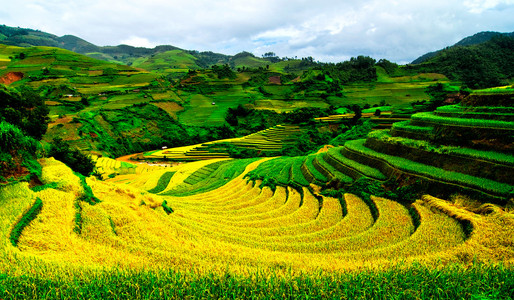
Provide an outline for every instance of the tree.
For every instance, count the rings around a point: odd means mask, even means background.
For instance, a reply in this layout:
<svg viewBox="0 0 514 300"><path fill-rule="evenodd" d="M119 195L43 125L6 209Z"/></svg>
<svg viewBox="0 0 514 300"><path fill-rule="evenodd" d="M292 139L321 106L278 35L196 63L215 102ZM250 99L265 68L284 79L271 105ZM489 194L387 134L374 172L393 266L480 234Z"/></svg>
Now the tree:
<svg viewBox="0 0 514 300"><path fill-rule="evenodd" d="M427 110L432 111L443 104L446 99L448 94L458 92L460 88L449 85L445 83L436 83L438 84L428 86L424 89L425 93L429 95L430 99L427 105Z"/></svg>
<svg viewBox="0 0 514 300"><path fill-rule="evenodd" d="M393 63L389 61L386 59L380 59L376 64L376 65L381 67L385 70L387 74L391 76L395 74L395 73L399 68L399 66L395 63Z"/></svg>
<svg viewBox="0 0 514 300"><path fill-rule="evenodd" d="M60 138L54 138L49 152L49 156L53 156L54 158L64 163L74 171L79 173L87 177L94 171L95 165L91 158L77 150L70 149L69 145Z"/></svg>
<svg viewBox="0 0 514 300"><path fill-rule="evenodd" d="M4 180L3 176L20 175L24 173L23 168L28 169L29 173L39 173L41 168L36 161L39 143L33 138L24 134L19 128L5 121L0 123L0 181Z"/></svg>
<svg viewBox="0 0 514 300"><path fill-rule="evenodd" d="M231 79L235 79L236 77L236 75L232 70L228 64L226 64L221 66L215 65L213 65L212 68L213 72L216 73L219 79L227 78Z"/></svg>
<svg viewBox="0 0 514 300"><path fill-rule="evenodd" d="M31 136L38 140L44 135L48 127L49 118L48 117L49 110L40 96L30 88L25 86L20 87L17 89L13 89L2 86L0 89L0 121L4 120L18 127L30 136Z"/></svg>

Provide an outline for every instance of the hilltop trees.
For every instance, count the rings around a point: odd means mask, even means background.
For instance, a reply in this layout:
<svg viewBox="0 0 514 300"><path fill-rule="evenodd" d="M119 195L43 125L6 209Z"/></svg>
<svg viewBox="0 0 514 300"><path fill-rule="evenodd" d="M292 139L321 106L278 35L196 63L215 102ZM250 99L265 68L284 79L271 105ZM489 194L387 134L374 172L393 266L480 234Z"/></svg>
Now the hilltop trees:
<svg viewBox="0 0 514 300"><path fill-rule="evenodd" d="M348 61L346 61L335 64L328 63L318 67L320 69L326 74L337 81L342 84L350 82L361 81L373 81L377 79L376 69L374 68L376 60L372 58L367 56L358 56L357 58L353 57Z"/></svg>
<svg viewBox="0 0 514 300"><path fill-rule="evenodd" d="M43 136L47 129L49 120L47 115L49 111L42 98L38 94L28 87L20 87L17 89L11 89L4 86L0 86L0 121L5 121L18 127L28 135L38 140Z"/></svg>
<svg viewBox="0 0 514 300"><path fill-rule="evenodd" d="M232 79L236 78L236 74L232 70L229 65L226 64L221 66L217 65L213 65L212 68L213 72L217 74L218 78L221 79L225 78Z"/></svg>
<svg viewBox="0 0 514 300"><path fill-rule="evenodd" d="M5 177L13 176L18 177L23 175L38 174L41 168L36 160L38 154L39 144L37 142L47 130L48 116L48 109L41 98L32 90L28 88L22 87L18 89L12 89L0 85L0 181L5 181Z"/></svg>
<svg viewBox="0 0 514 300"><path fill-rule="evenodd" d="M390 61L386 59L380 59L376 64L376 65L381 67L385 70L388 75L393 76L395 75L399 68L399 65Z"/></svg>
<svg viewBox="0 0 514 300"><path fill-rule="evenodd" d="M67 165L73 170L85 176L89 176L93 171L95 167L95 163L86 155L76 150L70 149L69 145L64 142L61 138L54 138L53 142L50 148L49 155L60 161L64 162Z"/></svg>
<svg viewBox="0 0 514 300"><path fill-rule="evenodd" d="M509 78L514 76L514 44L514 38L503 36L492 37L491 41L476 45L451 47L440 52L428 61L419 65L409 66L413 69L422 72L433 72L442 73L454 80L460 80L470 88L484 88L507 84Z"/></svg>

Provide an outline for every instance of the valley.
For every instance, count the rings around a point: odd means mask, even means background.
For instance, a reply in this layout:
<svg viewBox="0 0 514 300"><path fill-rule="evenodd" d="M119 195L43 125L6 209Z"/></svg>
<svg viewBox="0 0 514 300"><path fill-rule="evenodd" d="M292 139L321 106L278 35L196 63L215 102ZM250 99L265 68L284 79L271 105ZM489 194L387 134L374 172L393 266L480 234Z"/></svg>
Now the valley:
<svg viewBox="0 0 514 300"><path fill-rule="evenodd" d="M50 45L23 47L0 44L0 142L0 242L0 298L235 298L389 299L468 298L477 299L512 298L514 251L514 76L505 66L498 86L488 79L470 89L464 76L444 73L449 67L437 56L417 65L402 65L361 56L336 64L324 64L305 58L256 57L246 52L232 56L183 50L170 46L124 55L119 47L111 50L66 37L89 48L88 56ZM38 33L38 42L66 41ZM471 45L474 52L488 45ZM503 43L511 43L512 38L504 37Z"/></svg>

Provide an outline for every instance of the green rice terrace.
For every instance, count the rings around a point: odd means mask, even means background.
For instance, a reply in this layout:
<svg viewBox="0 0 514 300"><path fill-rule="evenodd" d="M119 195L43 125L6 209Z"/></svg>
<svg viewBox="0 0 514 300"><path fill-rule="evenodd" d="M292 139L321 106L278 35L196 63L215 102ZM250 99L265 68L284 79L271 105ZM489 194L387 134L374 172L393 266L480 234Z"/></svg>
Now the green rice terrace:
<svg viewBox="0 0 514 300"><path fill-rule="evenodd" d="M514 88L509 85L472 90L450 76L362 56L336 65L317 63L309 59L268 59L242 53L205 67L206 56L173 48L147 57L129 57L131 66L96 59L59 48L0 46L0 142L0 299L109 298L179 299L196 298L249 299L260 298L367 299L514 299ZM107 58L99 52L89 56Z"/></svg>

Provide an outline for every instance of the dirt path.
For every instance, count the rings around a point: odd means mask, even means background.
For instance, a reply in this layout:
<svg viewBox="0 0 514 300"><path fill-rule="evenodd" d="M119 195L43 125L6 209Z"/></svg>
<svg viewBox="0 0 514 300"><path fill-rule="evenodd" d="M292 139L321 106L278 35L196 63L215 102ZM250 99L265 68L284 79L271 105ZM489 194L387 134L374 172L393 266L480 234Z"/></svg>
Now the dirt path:
<svg viewBox="0 0 514 300"><path fill-rule="evenodd" d="M136 163L142 163L135 160L131 160L132 157L135 157L140 155L141 157L143 156L143 152L139 153L136 153L123 156L116 158L116 160L121 161L122 161L135 164Z"/></svg>
<svg viewBox="0 0 514 300"><path fill-rule="evenodd" d="M121 161L133 164L147 164L150 162L145 161L143 155L144 151L140 153L136 153L123 156L116 158L117 161ZM153 165L168 166L174 166L182 164L181 162L157 161L159 162L154 162L150 163ZM133 160L131 159L136 157L140 157L142 159L140 160Z"/></svg>

